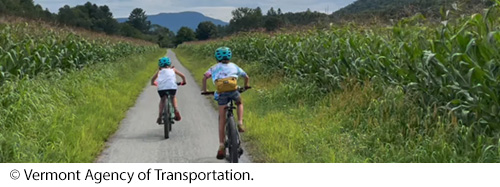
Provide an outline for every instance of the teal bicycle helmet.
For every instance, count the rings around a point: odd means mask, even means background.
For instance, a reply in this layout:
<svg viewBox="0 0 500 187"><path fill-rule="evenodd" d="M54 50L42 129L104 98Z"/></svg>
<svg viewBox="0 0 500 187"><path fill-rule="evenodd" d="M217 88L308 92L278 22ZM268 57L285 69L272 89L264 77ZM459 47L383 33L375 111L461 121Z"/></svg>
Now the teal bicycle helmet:
<svg viewBox="0 0 500 187"><path fill-rule="evenodd" d="M159 63L158 64L159 67L164 67L169 66L171 65L171 61L170 58L166 57L163 57L159 59Z"/></svg>
<svg viewBox="0 0 500 187"><path fill-rule="evenodd" d="M215 54L215 59L216 57L217 61L226 60L230 60L232 56L232 52L231 52L230 48L226 47L220 47L216 49Z"/></svg>

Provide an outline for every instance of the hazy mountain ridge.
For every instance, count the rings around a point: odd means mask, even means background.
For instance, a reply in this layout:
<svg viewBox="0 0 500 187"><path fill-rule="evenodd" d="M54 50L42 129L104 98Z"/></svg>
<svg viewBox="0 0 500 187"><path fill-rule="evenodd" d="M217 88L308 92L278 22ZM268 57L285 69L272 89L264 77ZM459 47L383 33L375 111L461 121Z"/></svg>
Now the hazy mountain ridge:
<svg viewBox="0 0 500 187"><path fill-rule="evenodd" d="M195 30L200 22L210 21L216 25L227 25L228 23L221 20L215 19L204 15L198 12L182 12L178 13L162 13L154 15L148 15L148 20L153 24L157 24L167 28L175 32L177 32L181 27L185 26ZM128 18L117 18L118 22L124 22L128 20Z"/></svg>

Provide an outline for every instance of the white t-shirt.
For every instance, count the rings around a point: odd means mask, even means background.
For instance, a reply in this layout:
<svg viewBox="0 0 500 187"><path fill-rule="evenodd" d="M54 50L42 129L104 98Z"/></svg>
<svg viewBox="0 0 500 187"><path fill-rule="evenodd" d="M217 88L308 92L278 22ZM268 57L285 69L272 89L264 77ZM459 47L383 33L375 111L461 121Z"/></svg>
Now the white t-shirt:
<svg viewBox="0 0 500 187"><path fill-rule="evenodd" d="M174 70L170 68L162 68L158 73L157 81L158 85L158 90L167 90L174 89L176 90L178 86L176 82L176 75Z"/></svg>

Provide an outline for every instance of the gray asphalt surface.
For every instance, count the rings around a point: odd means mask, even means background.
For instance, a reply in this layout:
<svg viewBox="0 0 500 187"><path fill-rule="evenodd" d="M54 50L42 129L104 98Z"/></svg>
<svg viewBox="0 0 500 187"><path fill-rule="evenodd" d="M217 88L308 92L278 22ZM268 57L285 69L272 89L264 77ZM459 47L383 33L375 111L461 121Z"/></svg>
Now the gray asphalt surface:
<svg viewBox="0 0 500 187"><path fill-rule="evenodd" d="M96 161L100 163L213 163L223 163L227 161L215 159L218 146L217 113L210 103L210 101L200 94L200 88L195 82L193 76L180 63L173 52L168 50L168 55L177 69L186 75L187 85L179 87L176 95L178 100L179 110L182 116L182 120L173 124L169 139L164 139L163 130L163 126L156 124L158 110L159 98L156 87L147 85L137 100L135 106L129 109L126 117L121 123L119 129L108 141L105 149L97 159ZM250 162L249 157L246 153L240 159L242 163ZM201 78L201 76L196 76L196 78ZM178 78L179 82L183 79Z"/></svg>

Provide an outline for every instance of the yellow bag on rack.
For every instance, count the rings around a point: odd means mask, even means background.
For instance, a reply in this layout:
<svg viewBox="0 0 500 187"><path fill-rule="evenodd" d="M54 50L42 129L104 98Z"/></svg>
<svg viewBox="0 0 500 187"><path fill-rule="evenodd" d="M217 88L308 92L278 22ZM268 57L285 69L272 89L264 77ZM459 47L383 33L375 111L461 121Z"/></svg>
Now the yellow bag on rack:
<svg viewBox="0 0 500 187"><path fill-rule="evenodd" d="M217 90L217 92L221 93L224 92L229 92L236 91L237 89L237 78L235 77L229 77L227 78L219 79L215 81L216 86Z"/></svg>

